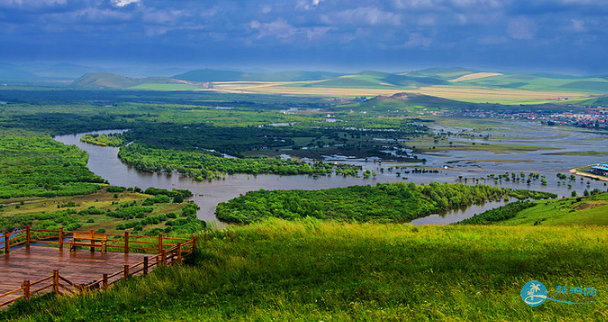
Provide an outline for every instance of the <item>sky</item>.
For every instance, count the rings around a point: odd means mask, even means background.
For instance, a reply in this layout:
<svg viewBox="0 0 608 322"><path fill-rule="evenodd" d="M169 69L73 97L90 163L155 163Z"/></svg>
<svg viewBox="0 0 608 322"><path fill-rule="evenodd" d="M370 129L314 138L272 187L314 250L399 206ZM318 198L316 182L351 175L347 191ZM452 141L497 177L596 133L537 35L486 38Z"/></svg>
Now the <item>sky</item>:
<svg viewBox="0 0 608 322"><path fill-rule="evenodd" d="M430 67L466 67L500 71L566 72L584 74L608 73L608 0L392 0L380 1L358 0L136 0L0 0L0 62L28 63L35 62L130 65L254 68L353 71L370 69L396 71Z"/></svg>

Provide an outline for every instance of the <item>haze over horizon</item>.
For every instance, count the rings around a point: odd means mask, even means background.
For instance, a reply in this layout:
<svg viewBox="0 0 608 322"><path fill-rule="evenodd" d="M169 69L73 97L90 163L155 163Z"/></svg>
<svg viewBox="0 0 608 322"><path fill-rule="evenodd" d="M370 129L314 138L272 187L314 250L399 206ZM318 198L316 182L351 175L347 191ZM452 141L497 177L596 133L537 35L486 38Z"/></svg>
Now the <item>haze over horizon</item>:
<svg viewBox="0 0 608 322"><path fill-rule="evenodd" d="M0 61L9 63L66 62L97 66L140 66L196 68L264 68L272 71L292 69L352 72L370 69L396 72L431 67L464 67L497 71L549 72L592 75L608 72L608 61L603 57L608 48L608 2L585 0L534 0L525 2L488 0L420 0L362 1L352 2L344 0L246 1L221 1L113 0L0 0Z"/></svg>

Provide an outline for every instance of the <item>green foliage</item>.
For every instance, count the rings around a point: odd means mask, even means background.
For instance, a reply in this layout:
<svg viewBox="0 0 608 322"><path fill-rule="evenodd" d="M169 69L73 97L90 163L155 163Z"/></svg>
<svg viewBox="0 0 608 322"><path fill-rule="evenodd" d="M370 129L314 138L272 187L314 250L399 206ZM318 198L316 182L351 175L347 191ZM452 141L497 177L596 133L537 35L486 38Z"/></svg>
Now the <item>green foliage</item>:
<svg viewBox="0 0 608 322"><path fill-rule="evenodd" d="M124 140L120 137L115 135L109 135L103 134L99 135L95 134L89 134L82 136L80 140L83 142L99 146L105 146L116 147L120 146L124 144Z"/></svg>
<svg viewBox="0 0 608 322"><path fill-rule="evenodd" d="M189 198L193 196L192 192L190 190L184 189L173 189L170 191L166 189L157 188L153 187L149 187L151 188L146 189L143 193L151 195L163 195L174 198L178 196L180 196L183 198Z"/></svg>
<svg viewBox="0 0 608 322"><path fill-rule="evenodd" d="M76 211L71 209L49 213L23 214L19 214L8 217L0 217L0 231L5 231L23 227L27 225L32 226L32 228L41 229L57 230L62 227L66 230L76 230L82 226L78 218L75 217Z"/></svg>
<svg viewBox="0 0 608 322"><path fill-rule="evenodd" d="M166 195L162 194L158 194L160 195L157 195L152 198L148 198L144 201L143 205L146 206L153 205L159 203L170 203L171 201L170 197Z"/></svg>
<svg viewBox="0 0 608 322"><path fill-rule="evenodd" d="M200 208L194 203L191 202L186 204L183 208L179 219L177 219L177 215L173 213L167 214L167 218L174 219L166 222L167 228L163 231L166 233L179 233L181 234L198 232L207 227L207 222L197 219L196 211Z"/></svg>
<svg viewBox="0 0 608 322"><path fill-rule="evenodd" d="M234 223L252 223L268 217L275 217L291 220L307 217L345 221L364 222L368 221L401 222L413 219L430 213L452 208L479 203L490 200L500 200L507 196L521 198L546 198L555 197L554 194L521 190L516 191L483 185L444 184L432 183L428 185L418 185L411 183L396 182L398 183L381 183L375 186L354 186L350 187L308 191L302 190L280 191L270 191L262 190L250 192L243 196L218 204L215 215L221 220Z"/></svg>
<svg viewBox="0 0 608 322"><path fill-rule="evenodd" d="M227 174L243 173L252 174L262 174L267 173L283 175L296 175L300 174L317 175L331 174L335 165L323 163L315 163L311 165L305 162L290 160L283 160L275 158L253 158L235 159L219 157L203 152L184 151L172 149L157 149L149 148L139 144L132 144L120 149L119 156L121 160L139 170L148 171L177 171L183 175L192 177L198 180L215 179ZM358 169L358 166L346 166L342 165L341 168L352 169Z"/></svg>
<svg viewBox="0 0 608 322"><path fill-rule="evenodd" d="M37 135L12 135L0 135L0 198L15 198L29 196L49 197L88 194L95 192L100 188L98 184L106 181L90 172L86 166L88 155L74 146L68 146L55 142L49 137Z"/></svg>
<svg viewBox="0 0 608 322"><path fill-rule="evenodd" d="M199 235L197 252L188 265L156 270L147 277L135 277L106 291L83 296L50 297L21 302L0 313L0 320L15 322L85 321L417 321L604 321L608 308L601 291L608 288L608 283L604 273L608 268L605 256L608 239L605 229L590 229L563 227L428 226L414 227L409 225L325 223L309 219L301 222L270 221L245 227L211 231ZM599 291L594 305L569 305L547 302L536 308L527 307L519 295L523 285L532 280L541 281L552 295L557 285L592 287Z"/></svg>
<svg viewBox="0 0 608 322"><path fill-rule="evenodd" d="M106 189L107 192L114 193L121 193L127 190L127 188L118 186L108 186Z"/></svg>
<svg viewBox="0 0 608 322"><path fill-rule="evenodd" d="M154 209L150 207L136 206L129 206L131 207L121 208L115 211L111 211L106 213L107 216L115 218L119 218L125 220L136 218L140 218L137 216L143 216L145 214L151 213Z"/></svg>
<svg viewBox="0 0 608 322"><path fill-rule="evenodd" d="M477 215L459 222L458 224L488 224L492 222L502 221L508 219L513 218L520 212L525 209L536 206L533 202L527 201L518 201L498 208L489 210Z"/></svg>

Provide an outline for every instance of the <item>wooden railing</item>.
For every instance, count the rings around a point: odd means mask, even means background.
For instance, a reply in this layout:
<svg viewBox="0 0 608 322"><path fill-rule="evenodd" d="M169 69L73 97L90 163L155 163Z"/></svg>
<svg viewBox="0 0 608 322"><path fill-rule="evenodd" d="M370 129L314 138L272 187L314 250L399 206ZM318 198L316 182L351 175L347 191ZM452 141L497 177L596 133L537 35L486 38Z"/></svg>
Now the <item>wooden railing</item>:
<svg viewBox="0 0 608 322"><path fill-rule="evenodd" d="M159 254L163 249L167 249L182 244L182 247L186 247L186 243L192 239L163 237L163 235L153 236L131 235L128 231L123 234L102 234L108 237L107 242L107 248L111 251L115 251L120 250L126 253L133 251L138 252L147 252L152 251ZM22 245L30 246L32 243L51 244L57 245L61 249L65 248L66 240L71 240L74 236L74 231L65 231L61 228L57 230L34 229L27 226L25 228L11 232L6 232L3 234L4 240L0 240L0 250L8 254L12 248ZM195 247L195 243L192 243L191 247ZM89 233L94 234L93 229ZM95 235L103 235L96 232Z"/></svg>
<svg viewBox="0 0 608 322"><path fill-rule="evenodd" d="M112 284L135 275L147 275L154 267L163 266L171 266L182 262L184 258L190 255L195 251L196 243L196 238L188 239L176 238L140 236L130 236L127 231L126 235L107 234L112 237L123 237L122 245L116 244L107 248L122 249L127 254L131 248L140 251L153 250L159 253L150 257L144 257L142 262L132 265L124 265L122 270L109 274L103 274L99 280L86 284L76 284L59 274L59 270L54 270L51 276L32 282L28 280L23 281L20 288L0 295L0 308L11 304L21 299L28 299L33 295L49 292L59 295L74 294L80 294L107 289ZM6 254L10 254L10 248L24 244L28 246L32 243L57 243L61 249L65 239L74 232L32 229L27 227L20 231L4 234L3 246L0 250L4 250ZM154 238L156 242L144 242L139 239ZM154 247L131 246L140 244L147 245L154 245ZM57 238L57 241L38 239L40 238ZM38 232L46 234L33 234ZM120 240L114 240L117 244Z"/></svg>

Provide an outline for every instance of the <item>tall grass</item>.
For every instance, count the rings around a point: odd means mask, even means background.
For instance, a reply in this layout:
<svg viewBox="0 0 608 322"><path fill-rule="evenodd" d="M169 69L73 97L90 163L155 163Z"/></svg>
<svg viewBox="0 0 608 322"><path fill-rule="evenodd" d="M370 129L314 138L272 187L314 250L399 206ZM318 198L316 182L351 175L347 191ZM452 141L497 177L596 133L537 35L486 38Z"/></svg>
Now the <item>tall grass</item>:
<svg viewBox="0 0 608 322"><path fill-rule="evenodd" d="M0 320L11 321L342 321L592 321L608 321L608 313L605 296L608 284L605 273L608 267L605 258L608 242L608 228L546 227L415 226L390 224L354 224L323 222L311 219L295 222L271 219L251 226L201 233L198 251L189 264L171 269L160 269L146 278L134 278L106 292L82 297L50 298L21 303L0 314ZM535 309L524 304L519 294L523 285L533 279L544 283L551 294L557 285L593 287L599 291L594 305L568 305L548 301Z"/></svg>

